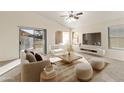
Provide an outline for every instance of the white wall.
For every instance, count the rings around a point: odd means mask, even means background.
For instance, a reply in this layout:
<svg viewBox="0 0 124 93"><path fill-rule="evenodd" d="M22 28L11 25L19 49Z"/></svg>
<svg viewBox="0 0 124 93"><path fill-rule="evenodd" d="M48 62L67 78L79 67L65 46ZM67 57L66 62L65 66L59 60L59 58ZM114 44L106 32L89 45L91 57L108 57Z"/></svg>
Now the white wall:
<svg viewBox="0 0 124 93"><path fill-rule="evenodd" d="M7 60L9 60L14 59L19 57L19 30L18 26L20 26L35 27L47 29L47 45L54 44L55 42L55 33L53 32L58 31L69 31L69 29L65 28L65 27L58 24L57 23L47 19L41 16L31 12L0 12L0 61Z"/></svg>
<svg viewBox="0 0 124 93"><path fill-rule="evenodd" d="M95 32L101 32L102 34L102 47L106 49L107 50L106 55L108 57L120 60L124 61L124 50L119 50L109 49L108 46L108 27L114 25L124 24L124 18L121 18L113 20L109 21L106 21L102 23L88 26L86 27L80 27L76 29L72 30L75 31L79 31L80 35L80 41L82 44L82 33Z"/></svg>

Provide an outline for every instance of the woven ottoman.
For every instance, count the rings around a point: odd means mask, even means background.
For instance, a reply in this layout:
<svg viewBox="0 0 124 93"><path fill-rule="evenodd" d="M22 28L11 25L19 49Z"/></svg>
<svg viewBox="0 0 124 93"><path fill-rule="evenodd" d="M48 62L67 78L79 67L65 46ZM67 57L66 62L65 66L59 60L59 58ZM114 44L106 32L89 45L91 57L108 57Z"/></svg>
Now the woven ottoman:
<svg viewBox="0 0 124 93"><path fill-rule="evenodd" d="M105 60L98 58L92 58L90 61L91 64L93 69L98 70L102 70L105 66Z"/></svg>
<svg viewBox="0 0 124 93"><path fill-rule="evenodd" d="M76 74L77 78L81 81L87 81L91 79L93 75L93 70L90 64L89 63L85 63L83 62L81 63L80 63L75 66Z"/></svg>

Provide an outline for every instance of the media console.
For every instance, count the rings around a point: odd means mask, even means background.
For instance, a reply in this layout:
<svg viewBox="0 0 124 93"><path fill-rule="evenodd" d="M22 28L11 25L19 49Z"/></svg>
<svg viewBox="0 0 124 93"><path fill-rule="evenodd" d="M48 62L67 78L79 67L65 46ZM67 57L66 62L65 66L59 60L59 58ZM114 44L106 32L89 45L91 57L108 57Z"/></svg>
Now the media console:
<svg viewBox="0 0 124 93"><path fill-rule="evenodd" d="M80 50L82 52L93 54L103 56L105 55L105 50L97 47L96 48L90 47L82 47L81 45Z"/></svg>

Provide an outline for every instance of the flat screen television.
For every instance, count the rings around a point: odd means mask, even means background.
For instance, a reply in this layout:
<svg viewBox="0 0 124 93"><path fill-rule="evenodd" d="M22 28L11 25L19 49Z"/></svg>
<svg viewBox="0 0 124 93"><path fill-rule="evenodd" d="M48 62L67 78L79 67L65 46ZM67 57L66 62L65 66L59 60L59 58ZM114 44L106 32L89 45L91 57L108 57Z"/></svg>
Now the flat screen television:
<svg viewBox="0 0 124 93"><path fill-rule="evenodd" d="M84 45L90 45L101 46L101 32L96 32L98 33L84 33L82 36L83 41L82 39L83 46Z"/></svg>

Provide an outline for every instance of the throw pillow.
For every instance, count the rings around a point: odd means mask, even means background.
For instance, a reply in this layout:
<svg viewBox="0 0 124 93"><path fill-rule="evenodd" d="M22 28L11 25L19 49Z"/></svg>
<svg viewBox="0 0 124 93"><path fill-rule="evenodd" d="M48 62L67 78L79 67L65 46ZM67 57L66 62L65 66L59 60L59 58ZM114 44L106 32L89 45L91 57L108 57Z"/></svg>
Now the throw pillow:
<svg viewBox="0 0 124 93"><path fill-rule="evenodd" d="M30 62L36 62L37 61L35 57L32 53L30 53L30 52L26 54L26 59Z"/></svg>
<svg viewBox="0 0 124 93"><path fill-rule="evenodd" d="M32 53L34 56L34 52L32 51L29 52Z"/></svg>
<svg viewBox="0 0 124 93"><path fill-rule="evenodd" d="M41 56L39 55L41 54L35 53L35 57L37 61L42 61L43 60Z"/></svg>

